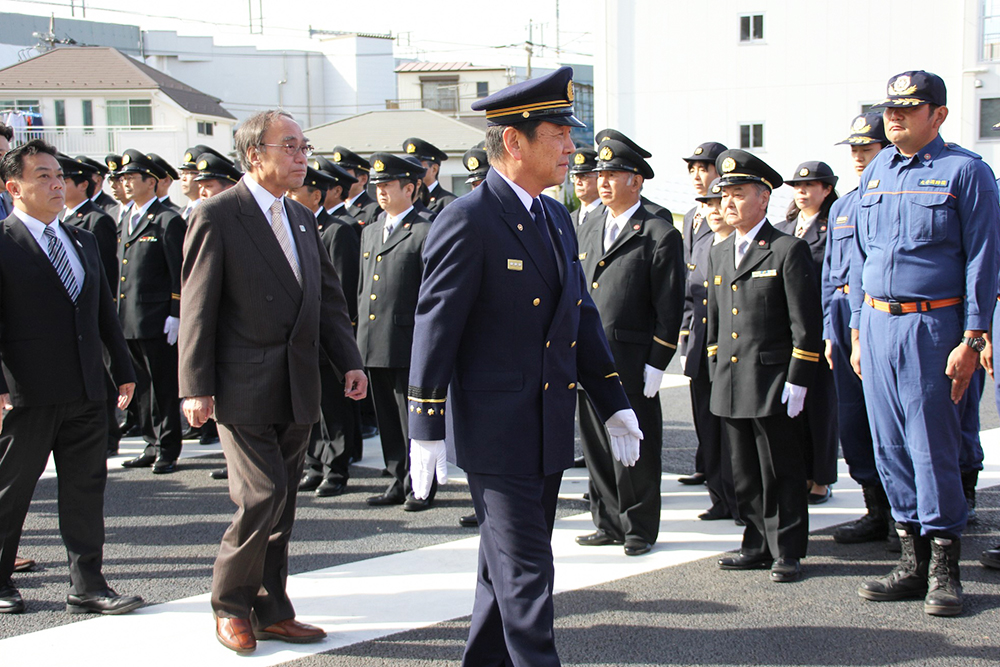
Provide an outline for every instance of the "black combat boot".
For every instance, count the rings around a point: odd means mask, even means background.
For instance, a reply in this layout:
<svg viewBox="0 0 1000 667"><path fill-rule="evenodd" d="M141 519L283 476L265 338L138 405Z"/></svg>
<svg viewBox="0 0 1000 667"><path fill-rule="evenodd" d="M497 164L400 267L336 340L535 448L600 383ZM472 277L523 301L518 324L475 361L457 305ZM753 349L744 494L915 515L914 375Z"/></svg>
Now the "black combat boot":
<svg viewBox="0 0 1000 667"><path fill-rule="evenodd" d="M868 600L883 601L898 600L907 598L925 596L929 584L927 580L930 557L930 539L919 535L919 528L897 522L896 527L901 547L901 557L895 568L885 577L870 580L863 583L858 590L859 596Z"/></svg>
<svg viewBox="0 0 1000 667"><path fill-rule="evenodd" d="M978 480L978 470L970 470L961 473L961 477L962 485L968 508L967 521L969 523L975 522L977 517L976 510L976 488Z"/></svg>
<svg viewBox="0 0 1000 667"><path fill-rule="evenodd" d="M924 613L937 616L954 616L962 613L962 587L960 581L959 565L961 546L961 540L936 537L931 540L931 558L928 579L928 590L924 603Z"/></svg>
<svg viewBox="0 0 1000 667"><path fill-rule="evenodd" d="M833 538L836 542L844 544L860 543L883 540L887 538L890 526L890 510L888 500L881 485L862 487L867 513L859 519L841 526L834 531Z"/></svg>

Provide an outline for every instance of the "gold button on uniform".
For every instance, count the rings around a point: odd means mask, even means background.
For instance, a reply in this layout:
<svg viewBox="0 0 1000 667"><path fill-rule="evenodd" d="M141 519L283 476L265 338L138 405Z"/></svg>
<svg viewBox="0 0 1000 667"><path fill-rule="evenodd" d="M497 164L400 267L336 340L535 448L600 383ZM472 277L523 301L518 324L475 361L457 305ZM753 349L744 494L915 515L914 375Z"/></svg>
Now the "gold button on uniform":
<svg viewBox="0 0 1000 667"><path fill-rule="evenodd" d="M377 298L376 294L372 294L371 293L370 298L374 302Z"/></svg>
<svg viewBox="0 0 1000 667"><path fill-rule="evenodd" d="M703 299L703 305L707 305L707 299Z"/></svg>
<svg viewBox="0 0 1000 667"><path fill-rule="evenodd" d="M547 348L551 347L550 346L551 341L546 341L545 346Z"/></svg>
<svg viewBox="0 0 1000 667"><path fill-rule="evenodd" d="M121 278L121 282L125 282L126 280L125 276L122 276Z"/></svg>
<svg viewBox="0 0 1000 667"><path fill-rule="evenodd" d="M128 259L123 259L122 263L125 264L127 264L128 263Z"/></svg>
<svg viewBox="0 0 1000 667"><path fill-rule="evenodd" d="M738 315L739 311L737 310L739 309L734 307L732 310L732 314L734 315Z"/></svg>
<svg viewBox="0 0 1000 667"><path fill-rule="evenodd" d="M540 304L540 300L539 298L535 298L532 303L533 303L534 306L539 306Z"/></svg>
<svg viewBox="0 0 1000 667"><path fill-rule="evenodd" d="M595 281L595 282L592 283L592 287L593 289L597 289L599 287L599 283Z"/></svg>
<svg viewBox="0 0 1000 667"><path fill-rule="evenodd" d="M576 341L572 341L570 345L571 348L574 348L576 345L577 344Z"/></svg>
<svg viewBox="0 0 1000 667"><path fill-rule="evenodd" d="M707 288L709 285L708 280L704 281L703 286Z"/></svg>
<svg viewBox="0 0 1000 667"><path fill-rule="evenodd" d="M731 362L733 363L737 363L738 362L738 358L736 356L732 356L731 358Z"/></svg>
<svg viewBox="0 0 1000 667"><path fill-rule="evenodd" d="M703 317L702 319L702 323L707 323L707 318Z"/></svg>
<svg viewBox="0 0 1000 667"><path fill-rule="evenodd" d="M378 274L374 274L373 276L373 280L376 281L377 281L381 278L380 277Z"/></svg>
<svg viewBox="0 0 1000 667"><path fill-rule="evenodd" d="M382 256L377 254L376 261L380 262L382 260Z"/></svg>
<svg viewBox="0 0 1000 667"><path fill-rule="evenodd" d="M545 383L543 387L543 390L547 390L549 386L549 383Z"/></svg>
<svg viewBox="0 0 1000 667"><path fill-rule="evenodd" d="M738 289L737 285L735 284L733 284L732 287L732 291L736 292Z"/></svg>
<svg viewBox="0 0 1000 667"><path fill-rule="evenodd" d="M582 303L582 299L581 299L577 301L576 305L579 307Z"/></svg>
<svg viewBox="0 0 1000 667"><path fill-rule="evenodd" d="M571 383L568 385L568 389L573 390L571 389L575 389L576 385L575 383Z"/></svg>
<svg viewBox="0 0 1000 667"><path fill-rule="evenodd" d="M734 340L738 338L738 333L736 332L732 332L732 337Z"/></svg>
<svg viewBox="0 0 1000 667"><path fill-rule="evenodd" d="M370 314L369 317L369 319L373 321L374 319L375 321L376 317L374 314Z"/></svg>
<svg viewBox="0 0 1000 667"><path fill-rule="evenodd" d="M602 267L606 264L605 263L602 259L600 262L599 260L598 266Z"/></svg>

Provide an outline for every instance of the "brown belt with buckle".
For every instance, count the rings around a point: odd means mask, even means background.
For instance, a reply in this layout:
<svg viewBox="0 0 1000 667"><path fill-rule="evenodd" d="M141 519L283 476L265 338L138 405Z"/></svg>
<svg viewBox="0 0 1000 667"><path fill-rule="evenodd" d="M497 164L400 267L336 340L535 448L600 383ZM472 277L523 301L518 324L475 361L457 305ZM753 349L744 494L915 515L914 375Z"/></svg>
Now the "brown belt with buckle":
<svg viewBox="0 0 1000 667"><path fill-rule="evenodd" d="M957 297L927 301L901 302L879 300L865 294L865 302L870 306L877 310L895 315L923 312L941 308L954 306L963 303L964 297Z"/></svg>
<svg viewBox="0 0 1000 667"><path fill-rule="evenodd" d="M850 285L846 284L836 288L838 292L839 291L845 294L849 294L850 292L849 286ZM998 300L1000 300L1000 296L998 296Z"/></svg>

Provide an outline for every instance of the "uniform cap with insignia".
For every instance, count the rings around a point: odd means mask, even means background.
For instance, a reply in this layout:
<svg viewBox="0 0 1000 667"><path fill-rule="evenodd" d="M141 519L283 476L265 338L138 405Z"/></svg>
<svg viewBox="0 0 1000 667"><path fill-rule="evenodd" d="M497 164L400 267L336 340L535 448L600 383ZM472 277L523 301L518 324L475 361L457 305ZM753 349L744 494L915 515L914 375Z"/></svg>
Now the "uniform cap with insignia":
<svg viewBox="0 0 1000 667"><path fill-rule="evenodd" d="M891 77L887 83L887 98L870 108L875 109L902 107L912 107L927 104L933 104L939 106L945 106L947 101L946 87L942 78L935 74L921 70L904 72Z"/></svg>
<svg viewBox="0 0 1000 667"><path fill-rule="evenodd" d="M708 188L706 195L694 198L697 201L703 203L707 203L713 200L720 199L722 198L722 193L721 178L714 178Z"/></svg>
<svg viewBox="0 0 1000 667"><path fill-rule="evenodd" d="M65 177L76 175L89 177L96 173L100 173L96 167L87 162L82 161L80 158L73 158L62 153L57 153L57 159Z"/></svg>
<svg viewBox="0 0 1000 667"><path fill-rule="evenodd" d="M597 151L588 147L578 148L571 156L570 161L569 174L588 173L596 171L597 159Z"/></svg>
<svg viewBox="0 0 1000 667"><path fill-rule="evenodd" d="M653 170L642 156L626 143L613 139L609 139L601 142L598 148L598 160L595 171L622 171L639 174L645 179L652 179L654 175Z"/></svg>
<svg viewBox="0 0 1000 667"><path fill-rule="evenodd" d="M149 153L148 156L151 161L155 164L164 172L165 176L169 176L172 180L178 180L179 176L178 172L165 160L157 154L153 153Z"/></svg>
<svg viewBox="0 0 1000 667"><path fill-rule="evenodd" d="M79 155L74 158L77 162L87 165L95 171L105 177L109 172L109 168L105 164L84 155Z"/></svg>
<svg viewBox="0 0 1000 667"><path fill-rule="evenodd" d="M123 154L121 160L122 165L119 171L120 174L131 173L138 173L148 175L158 180L164 179L167 175L165 171L148 156L137 150L133 149L126 149Z"/></svg>
<svg viewBox="0 0 1000 667"><path fill-rule="evenodd" d="M327 176L334 180L333 185L340 185L346 192L352 184L356 183L359 180L352 175L342 167L322 156L317 156L311 159L311 166L315 169L326 173Z"/></svg>
<svg viewBox="0 0 1000 667"><path fill-rule="evenodd" d="M421 160L432 162L439 164L449 158L446 153L430 143L419 138L412 137L403 142L403 149L407 154L414 155Z"/></svg>
<svg viewBox="0 0 1000 667"><path fill-rule="evenodd" d="M213 151L200 154L195 157L195 163L198 173L193 180L196 182L215 179L235 183L239 182L242 174L230 160Z"/></svg>
<svg viewBox="0 0 1000 667"><path fill-rule="evenodd" d="M865 145L878 142L885 146L890 143L885 134L883 116L881 112L870 112L856 117L852 123L849 137L836 144Z"/></svg>
<svg viewBox="0 0 1000 667"><path fill-rule="evenodd" d="M571 67L565 66L547 75L517 83L507 87L487 97L474 101L471 106L473 110L486 112L487 124L491 126L508 126L530 121L546 121L554 124L575 127L587 126L573 115L573 71Z"/></svg>
<svg viewBox="0 0 1000 667"><path fill-rule="evenodd" d="M372 166L370 181L375 184L404 179L417 179L422 178L426 171L415 158L407 159L407 157L400 156L389 153L376 153L371 156Z"/></svg>
<svg viewBox="0 0 1000 667"><path fill-rule="evenodd" d="M336 179L324 171L316 169L311 166L307 166L307 173L302 186L308 186L320 189L326 191L339 184Z"/></svg>
<svg viewBox="0 0 1000 667"><path fill-rule="evenodd" d="M630 138L618 130L607 128L595 134L595 144L599 145L606 140L611 139L624 143L631 149L640 156L645 159L652 157L651 153L637 144Z"/></svg>
<svg viewBox="0 0 1000 667"><path fill-rule="evenodd" d="M714 164L718 155L727 149L726 145L716 142L705 142L696 147L691 155L682 159L687 163L696 162L709 162Z"/></svg>
<svg viewBox="0 0 1000 667"><path fill-rule="evenodd" d="M466 183L474 183L485 179L490 167L486 152L481 148L474 147L464 153L463 158L463 163L469 173Z"/></svg>
<svg viewBox="0 0 1000 667"><path fill-rule="evenodd" d="M182 162L177 169L182 170L193 170L197 171L197 158L206 153L214 154L220 157L224 157L223 155L211 147L203 145L197 145L187 149L184 154Z"/></svg>
<svg viewBox="0 0 1000 667"><path fill-rule="evenodd" d="M835 186L839 179L833 172L832 168L824 162L818 161L809 161L800 164L797 168L793 177L784 181L786 184L793 185L798 182L818 181Z"/></svg>
<svg viewBox="0 0 1000 667"><path fill-rule="evenodd" d="M334 147L333 151L332 161L340 166L344 168L363 171L367 173L371 170L371 166L370 162L348 148L339 145Z"/></svg>
<svg viewBox="0 0 1000 667"><path fill-rule="evenodd" d="M781 186L783 182L780 174L755 155L740 149L728 149L720 154L716 160L716 168L720 175L719 184L722 187L747 183L760 183L773 190Z"/></svg>
<svg viewBox="0 0 1000 667"><path fill-rule="evenodd" d="M122 165L122 156L118 154L108 154L105 158L105 163L108 168L108 174L110 177L114 177L118 175L118 171Z"/></svg>

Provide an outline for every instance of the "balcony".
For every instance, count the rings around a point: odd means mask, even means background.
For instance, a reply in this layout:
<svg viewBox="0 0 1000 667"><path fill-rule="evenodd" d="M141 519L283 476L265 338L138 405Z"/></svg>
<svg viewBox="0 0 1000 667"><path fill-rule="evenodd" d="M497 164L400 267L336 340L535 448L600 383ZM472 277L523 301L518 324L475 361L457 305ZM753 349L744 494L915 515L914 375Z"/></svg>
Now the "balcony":
<svg viewBox="0 0 1000 667"><path fill-rule="evenodd" d="M19 128L15 131L14 146L32 139L40 139L54 146L60 151L68 155L86 155L102 161L105 155L112 153L121 154L126 148L134 148L145 153L155 152L169 159L184 152L185 146L179 145L184 142L184 137L176 128L159 126L90 126L44 126Z"/></svg>

